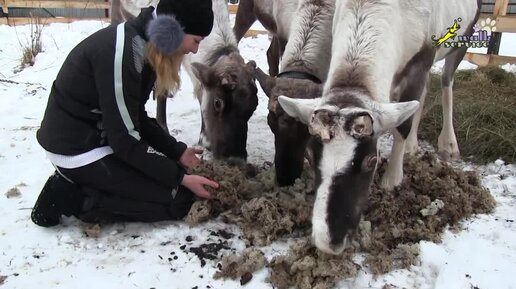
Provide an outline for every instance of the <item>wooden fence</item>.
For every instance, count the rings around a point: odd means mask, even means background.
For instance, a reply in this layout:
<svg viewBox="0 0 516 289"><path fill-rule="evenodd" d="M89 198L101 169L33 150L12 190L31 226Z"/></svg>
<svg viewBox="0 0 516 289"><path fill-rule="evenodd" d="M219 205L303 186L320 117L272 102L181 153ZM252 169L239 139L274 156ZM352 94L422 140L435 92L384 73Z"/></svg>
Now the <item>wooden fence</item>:
<svg viewBox="0 0 516 289"><path fill-rule="evenodd" d="M80 20L98 20L110 22L110 15L111 3L107 0L70 1L62 1L56 0L40 1L34 0L30 1L16 0L0 0L0 7L5 15L4 17L0 17L0 24L13 25L21 25L33 23L35 21L29 17L25 16L19 17L9 17L9 8L41 9L56 8L65 9L86 10L91 9L104 10L103 16L95 17L38 17L43 24L52 23L69 23ZM261 30L255 30L251 29L246 33L246 37L255 37L260 34L267 34L267 31ZM238 8L238 4L228 4L229 13L236 14Z"/></svg>
<svg viewBox="0 0 516 289"><path fill-rule="evenodd" d="M61 1L55 0L41 1L31 0L33 1L13 0L0 0L0 5L6 17L0 17L0 24L15 25L24 25L35 21L28 17L9 17L9 8L16 8L41 9L55 8L72 9L82 10L97 9L104 10L105 12L103 17L82 17L78 18L70 17L41 17L41 23L68 23L79 20L87 20L91 19L109 21L109 15L110 3L106 0L82 1Z"/></svg>
<svg viewBox="0 0 516 289"><path fill-rule="evenodd" d="M17 25L32 23L34 21L29 17L8 17L9 8L29 8L36 9L55 8L76 9L80 10L95 9L105 10L102 17L83 17L79 18L69 17L46 17L41 19L41 23L53 23L57 22L64 23L68 23L79 20L102 20L108 22L110 21L110 12L111 4L106 0L70 1L62 1L56 0L40 1L34 0L30 1L16 0L0 0L0 6L7 17L0 17L0 24ZM468 52L464 59L479 66L494 65L499 65L507 63L511 63L516 64L516 57L498 55L502 33L507 32L512 33L516 33L516 15L506 15L510 5L516 5L509 0L495 0L492 14L481 14L482 19L489 17L496 21L496 33L492 33L492 39L488 49L488 53L484 54ZM261 30L249 30L246 35L254 37L260 34L265 34L268 32ZM237 11L238 5L232 4L228 4L229 10L234 15ZM492 3L484 3L488 5L492 5Z"/></svg>
<svg viewBox="0 0 516 289"><path fill-rule="evenodd" d="M508 56L498 55L500 45L503 32L512 33L516 33L516 15L507 15L509 9L509 5L516 5L516 3L509 4L510 0L496 0L494 5L493 14L481 14L481 18L486 19L487 17L496 21L495 28L496 26L496 32L491 34L491 40L486 54L474 53L468 52L464 59L479 66L496 65L500 65L508 63L516 64L516 57Z"/></svg>

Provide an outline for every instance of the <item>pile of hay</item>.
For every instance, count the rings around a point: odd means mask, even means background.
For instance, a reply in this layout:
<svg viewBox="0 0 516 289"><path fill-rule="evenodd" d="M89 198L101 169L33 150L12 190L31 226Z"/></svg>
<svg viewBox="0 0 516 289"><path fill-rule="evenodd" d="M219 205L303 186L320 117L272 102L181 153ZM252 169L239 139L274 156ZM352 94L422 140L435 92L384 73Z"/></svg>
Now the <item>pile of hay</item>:
<svg viewBox="0 0 516 289"><path fill-rule="evenodd" d="M271 164L265 164L257 168L249 164L242 166L232 166L222 162L206 162L201 166L194 169L192 173L202 175L215 180L219 183L220 187L214 193L216 197L212 200L196 201L185 220L187 224L192 225L217 217L229 223L238 224L242 230L248 246L264 246L270 244L279 237L292 236L310 229L310 220L314 195L312 190L313 184L313 177L309 174L310 170L305 169L301 177L292 186L282 188L276 187L274 170Z"/></svg>
<svg viewBox="0 0 516 289"><path fill-rule="evenodd" d="M486 67L473 70L461 70L456 73L453 91L454 97L454 125L461 154L464 159L482 163L490 162L500 158L507 162L512 163L516 161L516 74L507 72L499 67ZM420 137L436 145L442 126L441 88L439 75L432 74L423 117L419 132Z"/></svg>
<svg viewBox="0 0 516 289"><path fill-rule="evenodd" d="M405 268L414 263L420 250L411 246L422 240L440 242L442 232L446 227L457 228L460 221L475 214L488 213L494 209L495 201L489 191L481 186L476 172L456 169L443 162L438 161L435 154L424 153L422 157L404 156L404 178L401 185L390 191L386 191L378 187L380 179L388 163L384 159L377 171L364 218L366 222L362 224L359 234L360 251L368 252L365 262L374 274L382 274L398 268Z"/></svg>
<svg viewBox="0 0 516 289"><path fill-rule="evenodd" d="M395 269L405 268L417 262L419 252L418 241L425 240L437 242L446 226L457 227L460 221L474 214L490 212L496 204L488 191L481 187L479 179L474 172L465 172L438 161L435 154L427 153L421 157L406 157L404 165L405 176L402 184L390 193L378 188L378 181L385 167L385 161L380 164L369 199L369 205L351 247L339 256L325 255L310 244L310 219L314 196L312 191L313 176L305 172L293 187L281 188L274 186L274 171L272 166L252 167L230 167L221 163L206 163L195 171L213 178L222 185L215 200L197 202L186 219L191 225L219 216L224 221L240 225L249 247L242 255L231 255L224 257L215 278L240 278L241 282L250 280L253 271L265 266L269 267L271 283L277 288L331 288L340 280L347 277L355 277L361 266L354 263L352 257L355 252L366 252L365 264L373 274L385 273ZM269 263L255 246L269 245L273 240L287 237L293 240L287 255L274 257Z"/></svg>

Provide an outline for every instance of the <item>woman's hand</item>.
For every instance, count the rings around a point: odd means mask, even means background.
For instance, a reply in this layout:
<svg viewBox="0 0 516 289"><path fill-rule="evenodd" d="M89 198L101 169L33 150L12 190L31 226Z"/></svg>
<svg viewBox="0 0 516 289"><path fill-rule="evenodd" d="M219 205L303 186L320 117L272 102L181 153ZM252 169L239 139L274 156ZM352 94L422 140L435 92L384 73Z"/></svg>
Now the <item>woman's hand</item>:
<svg viewBox="0 0 516 289"><path fill-rule="evenodd" d="M202 149L192 148L187 148L180 157L179 162L182 166L188 169L190 169L200 164L200 159L195 155L198 154L202 154L203 150Z"/></svg>
<svg viewBox="0 0 516 289"><path fill-rule="evenodd" d="M211 193L204 188L204 185L206 185L216 189L219 187L219 184L207 178L197 175L184 175L181 185L182 185L190 190L197 196L201 198L210 199L213 197Z"/></svg>

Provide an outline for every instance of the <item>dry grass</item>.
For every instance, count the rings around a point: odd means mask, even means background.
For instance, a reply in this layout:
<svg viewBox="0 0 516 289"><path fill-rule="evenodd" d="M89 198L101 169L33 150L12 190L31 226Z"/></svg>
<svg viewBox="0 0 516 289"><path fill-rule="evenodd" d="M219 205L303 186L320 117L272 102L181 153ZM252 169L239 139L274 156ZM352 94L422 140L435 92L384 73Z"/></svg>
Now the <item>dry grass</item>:
<svg viewBox="0 0 516 289"><path fill-rule="evenodd" d="M42 43L41 38L44 25L39 17L31 16L30 21L30 33L29 38L24 41L19 40L20 45L22 50L22 57L21 55L19 70L21 70L28 66L33 66L35 62L35 59L38 53L42 51Z"/></svg>
<svg viewBox="0 0 516 289"><path fill-rule="evenodd" d="M456 72L454 87L454 125L462 158L480 163L490 162L500 158L507 162L512 163L516 161L516 77L515 73L509 73L498 67L486 67L473 70L464 70ZM442 114L440 76L432 73L424 114L419 133L422 138L436 144L442 125Z"/></svg>

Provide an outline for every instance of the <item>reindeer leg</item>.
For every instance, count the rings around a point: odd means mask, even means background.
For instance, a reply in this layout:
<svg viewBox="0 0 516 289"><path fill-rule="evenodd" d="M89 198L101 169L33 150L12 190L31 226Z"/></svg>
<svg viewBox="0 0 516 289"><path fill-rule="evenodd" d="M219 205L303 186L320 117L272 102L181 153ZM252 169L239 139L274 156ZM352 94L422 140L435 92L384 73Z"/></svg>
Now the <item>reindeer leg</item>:
<svg viewBox="0 0 516 289"><path fill-rule="evenodd" d="M428 85L425 85L423 91L419 100L420 101L420 105L413 117L412 125L408 136L406 140L405 149L405 153L413 155L417 154L418 148L418 143L417 134L423 110L424 104L426 97ZM427 82L428 84L429 75L427 77Z"/></svg>
<svg viewBox="0 0 516 289"><path fill-rule="evenodd" d="M156 110L156 120L159 125L165 132L169 133L168 127L167 125L166 106L167 98L162 97L158 97L156 100L156 105L157 103Z"/></svg>
<svg viewBox="0 0 516 289"><path fill-rule="evenodd" d="M235 23L233 29L233 31L237 40L237 44L245 35L245 34L256 20L256 16L254 12L254 0L240 0L238 5L238 9L235 18Z"/></svg>
<svg viewBox="0 0 516 289"><path fill-rule="evenodd" d="M429 71L432 65L435 54L435 50L429 47L426 47L416 54L407 64L403 72L404 81L399 82L404 84L400 91L400 102L419 100L424 92L428 78ZM405 142L412 128L414 115L410 117L393 131L394 140L390 158L387 168L380 182L380 187L387 189L391 189L400 184L403 178L403 158L405 150Z"/></svg>
<svg viewBox="0 0 516 289"><path fill-rule="evenodd" d="M278 37L277 36L273 36L269 47L266 53L267 57L267 60L269 68L269 74L272 78L273 77L277 76L279 72L280 52L280 42Z"/></svg>
<svg viewBox="0 0 516 289"><path fill-rule="evenodd" d="M459 48L448 55L445 59L445 63L441 78L442 92L443 122L443 126L440 134L438 138L438 154L439 158L445 161L448 161L460 158L460 154L453 125L453 91L452 91L454 79L454 74L459 64L462 60L466 52L467 48Z"/></svg>

